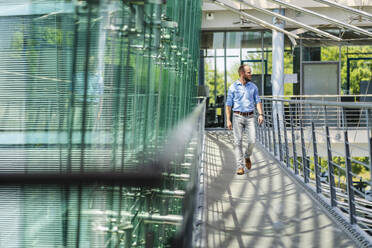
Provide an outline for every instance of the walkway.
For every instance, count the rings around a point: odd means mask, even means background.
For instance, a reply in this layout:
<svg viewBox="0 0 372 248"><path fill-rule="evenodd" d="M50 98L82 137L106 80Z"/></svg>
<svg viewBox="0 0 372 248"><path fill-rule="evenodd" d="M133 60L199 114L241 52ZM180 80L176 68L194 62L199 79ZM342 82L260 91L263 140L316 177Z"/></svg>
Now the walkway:
<svg viewBox="0 0 372 248"><path fill-rule="evenodd" d="M217 247L225 248L242 247L299 247L303 248L312 247L356 247L342 230L337 227L334 223L317 205L302 188L283 172L270 155L256 147L254 152L252 169L245 175L236 175L231 132L215 131L207 131L206 136L205 147L207 195L206 232L207 238L206 247L210 248Z"/></svg>

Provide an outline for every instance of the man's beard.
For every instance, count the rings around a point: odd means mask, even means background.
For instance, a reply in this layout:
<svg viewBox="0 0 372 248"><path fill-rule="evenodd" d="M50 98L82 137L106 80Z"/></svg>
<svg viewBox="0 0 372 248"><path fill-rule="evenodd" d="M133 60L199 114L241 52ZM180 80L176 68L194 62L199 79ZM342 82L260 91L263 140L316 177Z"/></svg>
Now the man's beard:
<svg viewBox="0 0 372 248"><path fill-rule="evenodd" d="M249 77L244 77L245 81L249 82L250 81L251 81Z"/></svg>

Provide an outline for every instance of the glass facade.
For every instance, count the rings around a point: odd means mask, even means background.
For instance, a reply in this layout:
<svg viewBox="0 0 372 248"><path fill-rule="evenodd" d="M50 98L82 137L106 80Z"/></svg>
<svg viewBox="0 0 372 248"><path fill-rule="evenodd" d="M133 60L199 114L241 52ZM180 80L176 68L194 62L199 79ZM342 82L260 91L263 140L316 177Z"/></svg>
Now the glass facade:
<svg viewBox="0 0 372 248"><path fill-rule="evenodd" d="M170 131L196 107L197 82L200 50L201 0L171 1L129 1L107 0L74 1L64 0L24 0L10 3L1 0L0 30L0 173L79 173L103 171L121 172L151 163L158 155ZM109 187L97 185L89 186L22 186L3 186L0 191L0 230L0 247L164 247L175 234L177 225L181 224L183 211L183 194L170 198L159 197L153 189L145 191L141 188ZM176 190L186 191L188 180L174 180L167 181L159 191L166 189L172 192ZM176 220L167 222L143 221L148 214L158 214L167 216L174 215ZM183 173L190 174L192 170L184 169Z"/></svg>
<svg viewBox="0 0 372 248"><path fill-rule="evenodd" d="M272 96L271 84L272 62L272 32L264 31L228 31L222 32L204 31L202 35L201 46L204 52L205 72L205 83L209 90L209 97L207 115L207 127L224 127L225 123L224 108L224 101L228 87L239 77L237 70L241 63L248 63L252 69L252 80L258 88L261 96ZM333 75L337 83L337 91L322 92L326 94L355 95L372 93L372 87L370 86L372 66L371 46L362 41L356 40L335 45L333 41L322 41L314 39L309 33L305 33L302 40L295 45L285 36L284 67L284 74L288 76L288 82L285 76L284 91L285 96L305 95L304 77L301 73L301 66L307 63L314 62L318 64L327 63L339 63L339 75ZM339 30L326 30L338 35ZM357 97L351 97L349 101L359 101ZM360 101L368 101L369 97L362 97ZM347 101L348 97L342 97Z"/></svg>

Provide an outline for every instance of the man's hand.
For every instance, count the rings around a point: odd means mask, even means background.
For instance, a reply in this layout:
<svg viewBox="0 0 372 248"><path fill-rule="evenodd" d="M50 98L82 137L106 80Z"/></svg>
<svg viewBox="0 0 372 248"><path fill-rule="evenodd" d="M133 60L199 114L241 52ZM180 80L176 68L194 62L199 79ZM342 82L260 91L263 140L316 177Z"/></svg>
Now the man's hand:
<svg viewBox="0 0 372 248"><path fill-rule="evenodd" d="M264 119L263 115L259 115L258 118L258 124L261 125L263 123Z"/></svg>
<svg viewBox="0 0 372 248"><path fill-rule="evenodd" d="M229 120L227 120L227 128L230 130L232 130L232 122Z"/></svg>

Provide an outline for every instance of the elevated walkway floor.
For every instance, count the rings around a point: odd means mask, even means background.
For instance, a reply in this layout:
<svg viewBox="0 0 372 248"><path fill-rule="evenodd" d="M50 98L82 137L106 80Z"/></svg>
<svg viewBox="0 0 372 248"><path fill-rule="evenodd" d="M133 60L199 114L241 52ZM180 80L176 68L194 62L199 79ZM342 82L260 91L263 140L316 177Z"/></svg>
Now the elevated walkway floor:
<svg viewBox="0 0 372 248"><path fill-rule="evenodd" d="M232 133L228 131L207 131L205 140L206 200L205 226L206 230L206 247L210 248L217 247L261 247L299 247L303 248L310 247L356 247L352 240L330 219L304 189L294 182L292 178L288 176L274 159L258 146L254 147L254 153L252 157L252 169L244 175L237 175L236 172Z"/></svg>

